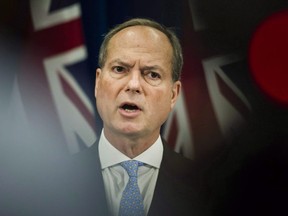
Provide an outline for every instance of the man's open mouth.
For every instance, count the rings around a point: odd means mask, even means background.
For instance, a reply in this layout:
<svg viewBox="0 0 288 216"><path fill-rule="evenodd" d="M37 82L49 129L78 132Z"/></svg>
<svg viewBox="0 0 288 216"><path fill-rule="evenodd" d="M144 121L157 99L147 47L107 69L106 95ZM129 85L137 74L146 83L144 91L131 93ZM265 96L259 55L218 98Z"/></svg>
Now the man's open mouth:
<svg viewBox="0 0 288 216"><path fill-rule="evenodd" d="M127 112L133 112L141 110L137 105L131 104L124 104L121 106L119 107Z"/></svg>

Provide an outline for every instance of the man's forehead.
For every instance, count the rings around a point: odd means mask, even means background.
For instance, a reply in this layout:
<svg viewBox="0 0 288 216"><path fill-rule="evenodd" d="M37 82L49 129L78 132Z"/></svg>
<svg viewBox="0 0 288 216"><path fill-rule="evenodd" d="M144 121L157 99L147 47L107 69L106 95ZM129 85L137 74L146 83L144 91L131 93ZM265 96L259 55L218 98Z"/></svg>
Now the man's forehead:
<svg viewBox="0 0 288 216"><path fill-rule="evenodd" d="M171 44L168 38L165 34L158 30L148 26L132 26L124 29L116 33L110 40L107 47L107 55L113 54L114 50L119 48L124 51L130 48L145 52L154 53L163 53L160 55L169 55L164 58L169 58L173 56L173 49Z"/></svg>
<svg viewBox="0 0 288 216"><path fill-rule="evenodd" d="M157 29L149 26L139 25L135 25L137 26L130 26L123 29L116 33L110 40L109 45L111 42L115 42L113 41L121 39L123 40L129 38L131 39L139 37L139 36L144 38L149 38L150 41L156 40L164 42L168 42L170 45L170 43L167 36L164 33Z"/></svg>
<svg viewBox="0 0 288 216"><path fill-rule="evenodd" d="M158 30L152 27L146 26L142 26L138 25L125 28L115 34L111 39L107 47L107 61L109 61L109 64L116 59L121 59L121 62L124 62L134 64L134 60L138 58L140 53L141 59L141 63L143 63L147 66L154 66L158 64L163 64L164 61L166 66L171 67L173 55L173 51L172 46L168 38L165 34ZM130 48L132 48L132 52L130 52ZM131 57L131 55L134 51L134 53Z"/></svg>

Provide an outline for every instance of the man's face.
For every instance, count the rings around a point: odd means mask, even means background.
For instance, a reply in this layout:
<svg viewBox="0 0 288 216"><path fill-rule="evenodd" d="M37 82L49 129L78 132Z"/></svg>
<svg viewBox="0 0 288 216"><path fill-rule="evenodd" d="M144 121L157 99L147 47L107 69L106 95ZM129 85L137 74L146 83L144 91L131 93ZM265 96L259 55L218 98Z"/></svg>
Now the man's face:
<svg viewBox="0 0 288 216"><path fill-rule="evenodd" d="M95 94L97 103L97 107L104 124L105 135L109 137L114 136L114 138L120 135L128 137L154 139L158 137L161 126L167 118L176 101L181 85L180 81L172 82L172 67L171 63L172 57L172 47L169 42L167 37L161 32L153 28L141 26L127 27L113 36L108 45L108 55L104 67L96 70L96 79Z"/></svg>

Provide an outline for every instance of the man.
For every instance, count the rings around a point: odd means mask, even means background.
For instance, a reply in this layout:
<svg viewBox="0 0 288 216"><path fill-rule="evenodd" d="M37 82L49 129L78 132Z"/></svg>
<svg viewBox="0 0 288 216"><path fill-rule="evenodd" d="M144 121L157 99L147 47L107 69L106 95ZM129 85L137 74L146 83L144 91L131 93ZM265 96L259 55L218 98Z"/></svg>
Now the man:
<svg viewBox="0 0 288 216"><path fill-rule="evenodd" d="M99 57L99 67L96 71L96 78L95 93L98 111L103 121L104 126L99 141L87 149L71 157L54 161L35 173L36 180L30 180L24 190L25 200L19 209L12 208L13 213L8 215L72 215L76 216L135 215L198 215L199 203L199 174L193 163L168 148L165 142L160 135L160 128L175 105L181 89L180 74L183 62L181 48L178 40L174 33L156 22L145 19L132 19L112 29L106 36L101 47ZM135 169L132 174L129 168L135 165ZM24 214L23 208L27 210ZM134 193L130 193L132 189Z"/></svg>
<svg viewBox="0 0 288 216"><path fill-rule="evenodd" d="M189 161L181 157L167 148L165 143L160 136L160 129L174 106L181 90L180 74L183 62L181 47L177 38L174 33L156 22L145 19L132 19L112 29L106 36L101 47L99 57L99 67L96 71L96 78L95 93L98 111L103 121L103 130L98 145L92 146L99 149L99 155L104 183L107 203L109 211L112 215L118 215L121 204L121 198L129 179L127 171L121 166L121 162L130 160L139 161L145 165L138 167L138 185L143 201L144 215L189 215L195 210L191 201L194 196L191 186L196 179L191 178L192 166Z"/></svg>

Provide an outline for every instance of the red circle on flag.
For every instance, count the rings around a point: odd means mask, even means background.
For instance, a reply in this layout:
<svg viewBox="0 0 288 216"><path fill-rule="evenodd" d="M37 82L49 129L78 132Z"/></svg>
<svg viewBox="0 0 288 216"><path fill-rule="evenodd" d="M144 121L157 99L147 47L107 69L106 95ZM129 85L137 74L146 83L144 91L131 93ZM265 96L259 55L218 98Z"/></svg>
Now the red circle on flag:
<svg viewBox="0 0 288 216"><path fill-rule="evenodd" d="M264 22L260 24L253 36L251 41L249 53L249 58L250 68L253 76L257 84L263 92L275 101L287 106L288 104L288 9L277 13L267 18Z"/></svg>

